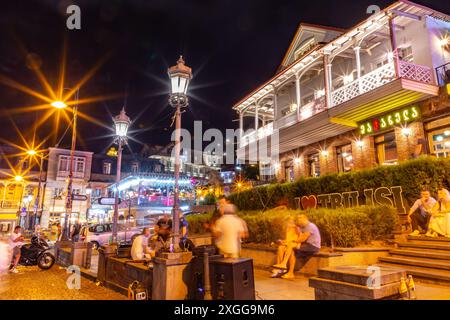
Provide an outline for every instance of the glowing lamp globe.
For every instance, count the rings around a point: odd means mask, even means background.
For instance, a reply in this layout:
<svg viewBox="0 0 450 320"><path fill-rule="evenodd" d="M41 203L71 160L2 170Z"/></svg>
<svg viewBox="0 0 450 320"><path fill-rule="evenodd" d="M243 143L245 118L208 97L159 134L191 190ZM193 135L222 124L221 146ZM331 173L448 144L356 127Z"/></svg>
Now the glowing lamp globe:
<svg viewBox="0 0 450 320"><path fill-rule="evenodd" d="M126 114L124 109L122 109L119 115L113 118L116 134L119 137L126 137L128 129L131 123L130 119Z"/></svg>
<svg viewBox="0 0 450 320"><path fill-rule="evenodd" d="M192 77L192 69L186 65L181 55L177 62L177 65L173 66L168 69L168 74L171 81L171 93L176 95L185 94L187 93L189 82Z"/></svg>

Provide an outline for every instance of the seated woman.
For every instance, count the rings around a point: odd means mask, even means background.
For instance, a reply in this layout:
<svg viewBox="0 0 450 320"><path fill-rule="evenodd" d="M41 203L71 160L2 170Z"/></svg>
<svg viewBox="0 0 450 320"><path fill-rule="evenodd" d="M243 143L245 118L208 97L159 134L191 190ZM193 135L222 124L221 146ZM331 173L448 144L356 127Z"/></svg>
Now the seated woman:
<svg viewBox="0 0 450 320"><path fill-rule="evenodd" d="M296 225L292 217L288 219L287 224L285 236L285 240L277 240L278 247L277 254L277 260L276 265L280 265L283 261L288 259L290 254L294 248L298 245L297 241L299 236L299 229ZM272 270L272 277L274 278L280 276L286 272L277 268Z"/></svg>
<svg viewBox="0 0 450 320"><path fill-rule="evenodd" d="M432 216L429 223L428 230L426 236L430 237L434 237L443 236L450 238L450 192L443 188L438 191L438 200L434 206L432 210Z"/></svg>

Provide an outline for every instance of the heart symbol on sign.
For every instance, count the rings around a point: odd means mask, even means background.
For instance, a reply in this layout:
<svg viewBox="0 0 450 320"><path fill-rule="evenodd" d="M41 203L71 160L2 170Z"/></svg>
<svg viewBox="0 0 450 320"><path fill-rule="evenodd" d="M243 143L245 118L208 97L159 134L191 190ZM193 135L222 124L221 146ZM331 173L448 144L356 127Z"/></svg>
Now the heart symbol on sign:
<svg viewBox="0 0 450 320"><path fill-rule="evenodd" d="M301 203L303 210L311 209L315 209L317 206L317 200L316 196L312 195L310 196L303 196L301 199Z"/></svg>

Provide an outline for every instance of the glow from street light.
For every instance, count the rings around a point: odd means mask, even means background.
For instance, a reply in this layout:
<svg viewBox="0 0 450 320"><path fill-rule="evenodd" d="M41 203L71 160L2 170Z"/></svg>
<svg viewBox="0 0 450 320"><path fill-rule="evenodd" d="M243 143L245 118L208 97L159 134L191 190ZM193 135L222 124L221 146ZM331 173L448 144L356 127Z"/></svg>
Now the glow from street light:
<svg viewBox="0 0 450 320"><path fill-rule="evenodd" d="M16 175L14 178L15 181L19 182L23 181L23 177L20 175Z"/></svg>
<svg viewBox="0 0 450 320"><path fill-rule="evenodd" d="M52 106L58 109L63 109L67 107L67 104L62 101L55 101L51 103L51 107Z"/></svg>
<svg viewBox="0 0 450 320"><path fill-rule="evenodd" d="M36 150L32 149L31 149L26 152L29 156L33 156L37 154Z"/></svg>
<svg viewBox="0 0 450 320"><path fill-rule="evenodd" d="M405 137L409 137L411 134L411 128L402 128L401 132L403 136L404 135Z"/></svg>

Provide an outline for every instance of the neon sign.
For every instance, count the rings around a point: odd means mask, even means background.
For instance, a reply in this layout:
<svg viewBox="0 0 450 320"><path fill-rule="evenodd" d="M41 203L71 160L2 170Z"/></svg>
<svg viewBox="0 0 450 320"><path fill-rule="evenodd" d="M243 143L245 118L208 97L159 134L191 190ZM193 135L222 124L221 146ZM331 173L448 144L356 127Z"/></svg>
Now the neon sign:
<svg viewBox="0 0 450 320"><path fill-rule="evenodd" d="M359 126L359 131L360 135L367 135L375 133L391 128L395 126L414 121L420 118L421 115L419 106L416 105L396 111L370 120L362 123Z"/></svg>

